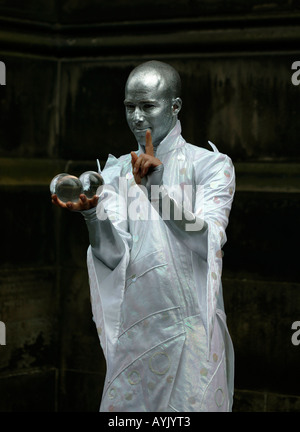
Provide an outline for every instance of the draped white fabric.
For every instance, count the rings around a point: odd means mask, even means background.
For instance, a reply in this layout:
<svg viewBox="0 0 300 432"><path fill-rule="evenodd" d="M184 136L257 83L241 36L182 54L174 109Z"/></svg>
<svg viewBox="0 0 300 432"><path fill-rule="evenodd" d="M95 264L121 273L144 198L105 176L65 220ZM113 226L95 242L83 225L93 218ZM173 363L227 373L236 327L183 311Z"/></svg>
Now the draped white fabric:
<svg viewBox="0 0 300 432"><path fill-rule="evenodd" d="M132 175L131 156L127 155L117 158L110 155L102 173L105 183L96 210L84 212L91 241L87 256L93 316L107 363L107 371L100 411L146 411L150 412L167 411L191 412L196 411L230 411L232 407L234 356L231 340L228 333L224 309L221 279L222 267L222 247L226 240L225 230L227 225L235 188L234 167L229 157L221 153L212 144L213 152L187 143L181 135L180 121L159 145L155 156L164 164L163 183L159 202L151 200L135 182ZM161 213L162 202L170 205L171 212Z"/></svg>

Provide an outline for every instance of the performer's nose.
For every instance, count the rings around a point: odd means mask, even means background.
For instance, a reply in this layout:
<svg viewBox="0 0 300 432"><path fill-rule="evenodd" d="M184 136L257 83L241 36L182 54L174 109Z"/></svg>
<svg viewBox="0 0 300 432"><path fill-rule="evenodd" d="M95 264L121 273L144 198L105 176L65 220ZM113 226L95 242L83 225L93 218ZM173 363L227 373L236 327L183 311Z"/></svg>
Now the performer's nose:
<svg viewBox="0 0 300 432"><path fill-rule="evenodd" d="M143 121L144 119L142 111L141 112L140 108L136 107L134 113L134 119L135 123L139 123Z"/></svg>

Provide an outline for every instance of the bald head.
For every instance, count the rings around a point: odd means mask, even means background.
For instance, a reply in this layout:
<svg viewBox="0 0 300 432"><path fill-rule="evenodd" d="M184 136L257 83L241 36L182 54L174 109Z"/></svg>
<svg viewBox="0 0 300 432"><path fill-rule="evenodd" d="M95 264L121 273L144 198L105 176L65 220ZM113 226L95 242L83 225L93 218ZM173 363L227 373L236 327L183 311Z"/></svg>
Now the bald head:
<svg viewBox="0 0 300 432"><path fill-rule="evenodd" d="M180 97L181 93L181 80L179 75L177 71L170 65L166 63L160 61L152 60L141 64L134 69L133 69L128 78L126 85L126 89L130 86L136 85L137 81L141 81L145 84L155 86L160 91L167 94L171 98L176 98Z"/></svg>

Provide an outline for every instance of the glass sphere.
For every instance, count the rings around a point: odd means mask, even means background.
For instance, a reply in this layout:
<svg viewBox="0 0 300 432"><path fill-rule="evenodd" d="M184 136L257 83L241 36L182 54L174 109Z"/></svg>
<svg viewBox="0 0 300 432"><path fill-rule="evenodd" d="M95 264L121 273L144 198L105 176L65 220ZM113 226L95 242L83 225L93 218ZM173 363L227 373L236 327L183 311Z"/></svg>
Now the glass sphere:
<svg viewBox="0 0 300 432"><path fill-rule="evenodd" d="M87 171L80 175L79 180L81 181L83 189L83 193L88 197L86 198L92 198L95 194L96 196L97 190L98 188L103 185L104 181L101 175L94 171Z"/></svg>
<svg viewBox="0 0 300 432"><path fill-rule="evenodd" d="M50 184L50 191L51 195L54 194L56 194L56 187L57 181L61 178L65 176L67 176L70 174L66 173L61 173L57 175L52 179L52 180Z"/></svg>
<svg viewBox="0 0 300 432"><path fill-rule="evenodd" d="M82 194L82 185L80 180L75 176L71 175L61 177L57 182L56 185L56 193L58 197L62 202L66 203L70 201L76 203L74 202L78 202L80 194Z"/></svg>

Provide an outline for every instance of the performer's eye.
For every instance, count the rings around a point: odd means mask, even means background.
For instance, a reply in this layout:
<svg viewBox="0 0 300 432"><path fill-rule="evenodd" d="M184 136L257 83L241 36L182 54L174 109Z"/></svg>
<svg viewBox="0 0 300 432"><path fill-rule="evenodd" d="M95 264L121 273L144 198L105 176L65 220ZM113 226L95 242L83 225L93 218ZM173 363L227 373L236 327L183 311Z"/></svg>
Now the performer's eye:
<svg viewBox="0 0 300 432"><path fill-rule="evenodd" d="M130 112L134 111L135 107L133 104L126 104L126 110Z"/></svg>
<svg viewBox="0 0 300 432"><path fill-rule="evenodd" d="M144 107L145 110L150 110L156 106L153 104L145 104Z"/></svg>

